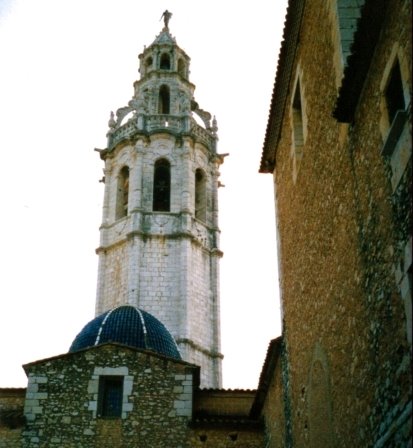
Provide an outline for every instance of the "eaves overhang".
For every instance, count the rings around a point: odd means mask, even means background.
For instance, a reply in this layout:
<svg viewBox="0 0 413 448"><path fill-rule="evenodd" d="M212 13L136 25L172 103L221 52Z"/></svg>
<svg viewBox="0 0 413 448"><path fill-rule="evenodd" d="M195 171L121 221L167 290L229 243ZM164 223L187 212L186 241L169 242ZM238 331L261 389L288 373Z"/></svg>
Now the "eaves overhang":
<svg viewBox="0 0 413 448"><path fill-rule="evenodd" d="M251 408L249 417L255 420L259 419L265 402L270 385L274 377L274 373L281 355L282 335L270 341L266 357L261 373L255 398Z"/></svg>
<svg viewBox="0 0 413 448"><path fill-rule="evenodd" d="M339 122L348 123L353 123L355 113L364 84L380 35L386 12L388 2L385 0L367 0L361 10L361 16L358 22L350 54L348 58L335 108L333 115Z"/></svg>
<svg viewBox="0 0 413 448"><path fill-rule="evenodd" d="M298 44L303 12L305 3L305 0L289 0L283 34L283 38L279 55L269 114L263 147L259 173L272 173L276 164L276 154L278 142L280 137L283 118L284 116L286 103L289 91L289 87Z"/></svg>

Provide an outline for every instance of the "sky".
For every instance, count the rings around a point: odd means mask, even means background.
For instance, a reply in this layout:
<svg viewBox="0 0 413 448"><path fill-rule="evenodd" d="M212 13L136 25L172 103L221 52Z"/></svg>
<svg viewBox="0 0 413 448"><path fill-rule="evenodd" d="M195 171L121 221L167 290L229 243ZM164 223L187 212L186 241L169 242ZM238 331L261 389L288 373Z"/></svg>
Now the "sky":
<svg viewBox="0 0 413 448"><path fill-rule="evenodd" d="M162 29L161 15L166 8L173 13L169 27L178 44L191 58L190 80L196 85L195 98L201 108L216 116L219 129L218 153L230 153L222 166L220 181L226 186L219 189L219 219L221 234L221 327L223 360L223 387L228 388L256 388L269 341L281 333L272 175L258 173L284 21L286 0L225 1L155 0L144 2L135 0L0 0L0 101L1 159L0 192L1 221L0 232L0 387L26 387L27 381L22 364L65 353L76 335L94 316L98 260L94 250L98 247L103 195L102 173L103 163L93 148L104 148L110 111L126 105L133 95L133 83L138 77L138 56Z"/></svg>

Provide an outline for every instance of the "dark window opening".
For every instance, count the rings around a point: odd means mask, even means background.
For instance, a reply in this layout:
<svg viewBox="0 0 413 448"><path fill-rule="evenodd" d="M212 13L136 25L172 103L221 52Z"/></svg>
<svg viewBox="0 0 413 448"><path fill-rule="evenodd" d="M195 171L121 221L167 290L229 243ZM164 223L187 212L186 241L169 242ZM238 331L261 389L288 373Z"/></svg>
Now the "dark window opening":
<svg viewBox="0 0 413 448"><path fill-rule="evenodd" d="M206 177L201 169L197 169L195 173L195 217L200 220L205 222L206 220Z"/></svg>
<svg viewBox="0 0 413 448"><path fill-rule="evenodd" d="M99 380L98 409L98 417L115 418L120 418L122 414L123 388L123 376L101 376Z"/></svg>
<svg viewBox="0 0 413 448"><path fill-rule="evenodd" d="M153 211L170 211L170 165L168 161L164 159L159 159L155 164L154 174L153 207Z"/></svg>
<svg viewBox="0 0 413 448"><path fill-rule="evenodd" d="M168 54L164 53L165 54L162 54L160 62L160 69L166 70L170 70L170 58Z"/></svg>
<svg viewBox="0 0 413 448"><path fill-rule="evenodd" d="M403 93L403 88L400 67L398 60L396 60L391 72L388 84L385 92L385 96L388 114L389 120L389 124L392 124L394 118L398 110L405 110L405 105Z"/></svg>
<svg viewBox="0 0 413 448"><path fill-rule="evenodd" d="M129 169L126 165L120 170L117 182L117 187L116 210L116 219L119 219L123 217L127 216L128 212L129 188Z"/></svg>
<svg viewBox="0 0 413 448"><path fill-rule="evenodd" d="M293 100L293 110L292 110L294 141L296 147L302 146L304 142L303 123L303 117L301 99L301 94L300 83L298 80L296 87Z"/></svg>
<svg viewBox="0 0 413 448"><path fill-rule="evenodd" d="M169 90L168 86L164 85L160 87L159 94L159 103L158 112L161 114L169 114L170 108L170 97Z"/></svg>

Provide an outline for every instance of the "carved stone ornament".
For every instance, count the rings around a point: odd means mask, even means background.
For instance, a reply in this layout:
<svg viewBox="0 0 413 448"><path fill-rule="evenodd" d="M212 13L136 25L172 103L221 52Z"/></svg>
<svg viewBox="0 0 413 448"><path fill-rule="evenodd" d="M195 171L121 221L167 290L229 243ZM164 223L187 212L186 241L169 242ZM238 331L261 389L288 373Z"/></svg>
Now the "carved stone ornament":
<svg viewBox="0 0 413 448"><path fill-rule="evenodd" d="M116 112L117 119L116 121L116 125L119 126L121 125L122 121L127 114L133 111L132 107L126 106L125 107L119 108Z"/></svg>

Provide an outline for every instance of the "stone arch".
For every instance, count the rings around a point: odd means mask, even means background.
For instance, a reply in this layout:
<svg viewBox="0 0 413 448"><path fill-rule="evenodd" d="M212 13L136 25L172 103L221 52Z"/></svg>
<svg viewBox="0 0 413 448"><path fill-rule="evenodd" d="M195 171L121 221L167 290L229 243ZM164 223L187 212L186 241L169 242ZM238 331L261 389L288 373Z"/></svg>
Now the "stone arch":
<svg viewBox="0 0 413 448"><path fill-rule="evenodd" d="M316 343L312 359L309 376L307 409L309 438L309 447L313 448L326 447L326 448L335 446L335 439L333 426L330 378L327 356L320 344Z"/></svg>
<svg viewBox="0 0 413 448"><path fill-rule="evenodd" d="M160 60L160 69L163 70L170 70L171 66L171 60L170 55L166 53L162 53Z"/></svg>
<svg viewBox="0 0 413 448"><path fill-rule="evenodd" d="M153 197L153 211L163 211L170 212L171 181L171 174L170 163L166 158L161 158L156 161L154 167Z"/></svg>

